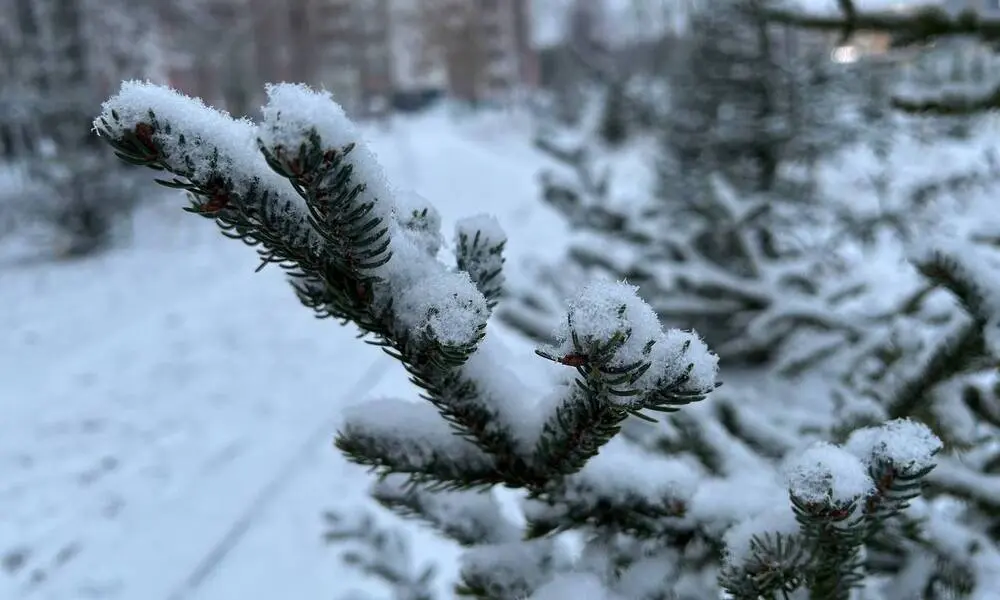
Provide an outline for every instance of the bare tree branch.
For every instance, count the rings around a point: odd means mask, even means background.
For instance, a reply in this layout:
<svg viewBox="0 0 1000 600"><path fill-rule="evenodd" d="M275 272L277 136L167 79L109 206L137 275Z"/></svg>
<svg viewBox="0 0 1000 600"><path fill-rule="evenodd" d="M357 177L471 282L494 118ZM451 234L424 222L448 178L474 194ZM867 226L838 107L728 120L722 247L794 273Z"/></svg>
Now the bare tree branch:
<svg viewBox="0 0 1000 600"><path fill-rule="evenodd" d="M853 0L837 0L842 15L820 15L792 9L765 9L765 13L772 22L787 24L799 28L841 33L841 43L846 43L858 31L878 32L892 34L895 47L931 42L940 37L960 35L974 36L986 42L1000 42L1000 19L981 16L971 9L953 15L939 7L925 7L909 13L883 11L863 12L857 10Z"/></svg>

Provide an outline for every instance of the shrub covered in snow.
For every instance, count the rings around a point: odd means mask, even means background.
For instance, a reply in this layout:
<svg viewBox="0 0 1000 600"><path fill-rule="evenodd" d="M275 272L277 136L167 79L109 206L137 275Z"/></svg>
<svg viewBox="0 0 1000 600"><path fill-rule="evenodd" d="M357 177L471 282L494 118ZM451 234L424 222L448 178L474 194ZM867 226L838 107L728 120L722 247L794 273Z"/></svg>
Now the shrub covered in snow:
<svg viewBox="0 0 1000 600"><path fill-rule="evenodd" d="M662 328L655 310L622 281L596 281L577 290L551 345L536 354L566 368L566 380L545 392L528 387L487 328L500 289L505 235L493 219L478 217L458 223L455 267L439 262L440 220L426 201L396 194L338 105L327 94L288 84L270 86L262 122L237 121L173 90L130 81L105 106L94 126L122 159L169 174L160 183L189 191L190 211L215 221L225 234L256 247L262 267L273 262L285 268L302 303L321 316L349 322L400 362L421 392L421 400L383 399L350 410L335 443L349 458L381 475L372 495L386 507L424 522L467 549L455 590L461 595L501 600L585 597L631 600L714 597L723 589L747 600L802 588L811 598L840 600L861 582L913 583L912 570L931 577L940 570L918 568L924 558L947 554L903 509L914 504L940 444L923 426L905 420L858 432L841 447L820 443L796 455L797 440L781 440L773 454L786 462L782 470L760 456L703 427L697 406L679 412L693 423L679 453L634 433L617 435L651 412L672 412L703 399L717 387L718 358L694 332ZM400 597L424 597L425 572L400 565L381 574L398 579ZM502 511L493 490L502 487L522 492L521 522ZM407 554L372 531L339 531L331 536L381 540L405 563ZM355 553L356 564L378 572L381 557ZM574 556L563 534L572 532L584 544ZM985 568L996 555L988 546L976 558ZM867 557L886 547L894 560L872 561ZM689 454L707 448L701 460Z"/></svg>

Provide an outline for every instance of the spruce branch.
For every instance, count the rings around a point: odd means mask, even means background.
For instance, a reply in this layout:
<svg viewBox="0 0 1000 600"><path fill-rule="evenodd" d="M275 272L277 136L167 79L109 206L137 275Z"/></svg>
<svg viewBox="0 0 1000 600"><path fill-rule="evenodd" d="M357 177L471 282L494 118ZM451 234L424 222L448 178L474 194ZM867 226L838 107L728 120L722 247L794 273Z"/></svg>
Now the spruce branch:
<svg viewBox="0 0 1000 600"><path fill-rule="evenodd" d="M532 394L500 358L498 347L486 337L486 325L503 286L503 253L506 237L494 221L480 217L460 222L456 236L457 270L438 262L440 217L424 202L405 203L386 183L377 164L341 110L328 95L295 85L270 86L261 124L237 120L171 90L129 81L106 104L94 127L122 159L173 175L160 183L190 192L191 211L216 221L223 233L257 248L263 265L275 263L287 270L297 295L317 315L355 324L366 339L399 361L421 393L422 402L384 400L350 410L334 443L353 462L370 467L382 479L374 494L387 508L428 523L469 547L458 592L488 598L521 598L536 589L558 569L553 539L538 539L525 545L487 497L470 491L498 485L524 489L537 501L570 506L578 517L597 526L614 526L601 503L616 501L627 529L652 531L657 520L681 519L684 501L659 489L656 499L637 490L619 499L597 493L597 503L569 502L571 494L595 491L581 471L616 436L624 419L647 411L670 412L703 398L717 387L718 359L694 332L663 329L655 313L628 284L605 282L587 287L573 300L557 347L538 354L575 369L575 377L536 406L525 401Z"/></svg>
<svg viewBox="0 0 1000 600"><path fill-rule="evenodd" d="M404 477L390 476L376 483L372 493L373 498L385 507L402 516L419 519L447 537L466 547L482 544L497 544L513 542L520 539L520 529L512 524L501 514L499 506L490 492L468 493L434 491L411 484Z"/></svg>
<svg viewBox="0 0 1000 600"><path fill-rule="evenodd" d="M965 116L1000 109L1000 86L985 94L973 95L966 93L946 92L936 97L921 99L913 99L901 97L893 97L890 103L892 107L902 112L919 115L952 116Z"/></svg>
<svg viewBox="0 0 1000 600"><path fill-rule="evenodd" d="M908 13L884 11L880 12L858 11L853 0L837 0L841 15L811 14L807 11L784 8L764 8L763 12L768 20L798 28L840 33L840 44L847 44L856 33L863 31L889 34L893 36L893 46L925 44L941 37L961 35L976 37L987 43L1000 40L1000 20L982 16L972 9L953 14L939 7L924 7Z"/></svg>
<svg viewBox="0 0 1000 600"><path fill-rule="evenodd" d="M992 269L974 256L933 246L929 250L915 256L913 262L922 275L932 284L943 287L951 291L967 310L969 317L959 324L932 349L921 368L900 380L886 401L889 418L900 418L915 415L930 401L930 395L934 388L956 376L995 365L997 359L988 347L985 334L997 318L998 292L990 280Z"/></svg>
<svg viewBox="0 0 1000 600"><path fill-rule="evenodd" d="M464 219L456 225L456 257L458 269L469 274L472 280L486 299L491 310L496 306L503 292L504 279L503 274L504 259L503 254L507 239L496 220L491 217L482 216Z"/></svg>
<svg viewBox="0 0 1000 600"><path fill-rule="evenodd" d="M529 539L580 528L607 535L626 534L642 539L693 538L696 533L693 523L685 519L693 492L692 482L698 477L684 462L665 459L619 440L611 442L579 472L556 481L529 499L525 508ZM621 466L631 461L643 462L650 472L642 482L628 479Z"/></svg>
<svg viewBox="0 0 1000 600"><path fill-rule="evenodd" d="M430 404L383 400L368 403L347 412L345 422L337 437L336 446L351 462L368 467L383 477L393 474L405 474L411 483L428 485L438 489L479 488L503 482L502 474L497 471L495 460L473 441L457 434Z"/></svg>
<svg viewBox="0 0 1000 600"><path fill-rule="evenodd" d="M874 487L861 461L842 449L828 444L816 444L792 460L792 464L787 469L792 510L798 523L802 538L809 550L811 561L806 583L811 598L826 600L847 600L851 592L864 578L861 554L865 531L865 521L857 509Z"/></svg>
<svg viewBox="0 0 1000 600"><path fill-rule="evenodd" d="M811 599L844 600L866 578L866 568L879 562L868 555L872 546L886 557L897 556L922 544L917 523L902 517L902 512L920 492L923 481L934 468L935 457L943 445L927 426L910 420L893 420L876 427L857 429L842 448L821 442L790 458L785 468L794 522L789 522L786 508L775 507L727 532L727 559L719 583L738 598L774 597L777 593L787 594L801 587L807 589ZM785 544L778 548L784 535ZM881 571L893 569L884 565Z"/></svg>
<svg viewBox="0 0 1000 600"><path fill-rule="evenodd" d="M631 415L650 420L642 411L674 412L681 406L702 399L718 385L707 373L714 373L717 361L700 339L679 331L664 332L651 308L635 296L635 287L598 281L587 286L570 306L559 347L536 351L540 356L576 370L577 376L544 422L535 453L548 468L562 476L577 472L605 444L620 431L622 422Z"/></svg>
<svg viewBox="0 0 1000 600"><path fill-rule="evenodd" d="M414 557L408 540L398 531L379 526L371 515L366 514L354 524L348 524L344 516L331 511L323 514L327 529L323 537L326 543L343 545L354 542L340 554L343 561L369 575L385 582L393 591L393 600L436 600L431 585L437 572L432 564L419 570L414 564Z"/></svg>
<svg viewBox="0 0 1000 600"><path fill-rule="evenodd" d="M864 521L856 516L857 499L843 500L832 496L822 501L803 498L793 492L790 495L794 514L800 525L802 536L809 549L812 560L806 585L810 592L810 597L819 600L847 600L852 589L858 586L864 579L861 551L865 532Z"/></svg>
<svg viewBox="0 0 1000 600"><path fill-rule="evenodd" d="M789 598L792 593L804 584L803 573L809 562L809 555L803 543L796 536L766 533L760 536L754 535L750 541L750 557L740 565L727 564L720 570L719 585L736 600L757 600L761 598Z"/></svg>
<svg viewBox="0 0 1000 600"><path fill-rule="evenodd" d="M864 31L890 34L894 48L929 44L940 38L961 36L975 38L986 44L995 46L1000 39L1000 20L993 16L985 16L971 8L955 14L940 7L923 7L909 13L884 11L880 12L859 11L852 0L838 0L841 15L819 15L792 9L766 9L767 18L773 22L798 28L830 32L840 32L840 45L849 43L857 32ZM970 96L966 94L944 93L935 98L918 100L894 96L890 102L892 107L905 113L946 116L968 115L1000 108L1000 89L995 89L985 94Z"/></svg>
<svg viewBox="0 0 1000 600"><path fill-rule="evenodd" d="M259 247L263 263L277 263L289 270L297 295L320 315L354 323L378 345L404 364L412 379L462 434L508 451L511 440L502 440L496 414L477 404L476 386L457 371L475 351L485 332L488 304L466 273L465 283L427 256L402 256L393 262L394 252L421 252L425 250L395 218L391 198L378 173L369 172L366 181L355 182L357 171L371 170L370 156L357 156L359 151L343 130L346 122L328 97L293 86L269 87L274 107L265 107L265 124L259 132L249 122L236 122L180 95L160 96L154 86L126 83L118 107L110 106L98 120L97 128L124 159L175 174L178 178L160 183L191 191L194 211L215 218L225 234ZM291 112L278 109L291 98L311 104L324 118L313 124ZM202 120L186 124L185 116L193 110L204 112ZM248 144L255 144L261 155L246 156ZM408 275L397 271L408 264L414 268ZM159 106L159 111L144 106Z"/></svg>
<svg viewBox="0 0 1000 600"><path fill-rule="evenodd" d="M455 590L458 596L489 600L518 600L526 598L542 585L551 573L562 567L562 559L553 540L548 538L526 542L486 545L479 546L467 552L463 557L459 582Z"/></svg>
<svg viewBox="0 0 1000 600"><path fill-rule="evenodd" d="M865 523L864 540L866 544L878 544L880 537L884 546L888 522L900 516L913 500L920 496L926 479L936 466L935 460L943 444L925 424L906 419L897 419L885 423L880 426L863 428L854 431L846 441L845 448L861 460L874 484L873 490L864 499L861 510Z"/></svg>
<svg viewBox="0 0 1000 600"><path fill-rule="evenodd" d="M978 251L967 252L957 248L953 250L933 245L928 251L915 257L913 261L919 272L931 282L949 290L957 297L972 317L978 321L984 322L996 317L997 310L1000 306L1000 288L993 283L992 279L997 267L988 264L978 256Z"/></svg>
<svg viewBox="0 0 1000 600"><path fill-rule="evenodd" d="M528 519L527 539L535 539L583 527L599 531L619 532L643 539L655 538L679 540L693 538L697 533L693 526L683 520L687 507L685 503L666 496L661 499L653 500L631 490L613 493L607 492L603 493L592 487L575 483L556 490L549 490L545 495L544 509L533 511Z"/></svg>

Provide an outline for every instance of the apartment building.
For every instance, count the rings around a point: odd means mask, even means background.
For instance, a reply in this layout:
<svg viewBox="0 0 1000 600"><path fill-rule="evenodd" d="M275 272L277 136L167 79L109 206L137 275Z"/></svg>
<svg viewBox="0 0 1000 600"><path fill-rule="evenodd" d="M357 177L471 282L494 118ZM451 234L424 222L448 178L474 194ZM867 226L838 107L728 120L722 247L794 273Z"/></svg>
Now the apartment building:
<svg viewBox="0 0 1000 600"><path fill-rule="evenodd" d="M449 91L452 96L472 103L487 102L504 102L513 99L522 88L536 86L538 78L537 60L530 42L530 5L528 0L472 0L465 13L469 21L463 28L456 30L447 58L447 70L449 74Z"/></svg>
<svg viewBox="0 0 1000 600"><path fill-rule="evenodd" d="M268 82L301 79L302 54L296 52L295 43L302 39L296 30L296 20L311 0L285 0L281 3L265 0L206 0L193 9L181 3L162 2L156 5L160 25L163 29L164 52L168 63L168 82L185 93L200 97L213 106L223 107L237 114L253 114L263 101L263 83Z"/></svg>
<svg viewBox="0 0 1000 600"><path fill-rule="evenodd" d="M471 103L503 101L514 96L520 88L534 85L537 80L537 66L530 40L530 0L309 0L307 31L296 34L299 39L307 39L318 62L314 82L328 88L352 115L362 117L376 116L388 109L395 95L437 90L457 99Z"/></svg>
<svg viewBox="0 0 1000 600"><path fill-rule="evenodd" d="M537 59L530 39L530 4L528 0L397 0L393 6L391 33L395 66L395 89L401 93L437 87L455 99L474 104L485 102L502 102L516 96L520 89L536 86L538 77Z"/></svg>
<svg viewBox="0 0 1000 600"><path fill-rule="evenodd" d="M530 0L283 0L207 0L205 21L223 25L221 33L206 41L203 34L198 41L213 51L187 53L188 61L181 60L172 65L170 79L172 84L213 104L231 106L237 88L260 89L266 81L297 81L327 88L353 117L372 117L386 112L396 94L434 90L468 103L501 102L517 95L519 90L538 84L537 58L531 44ZM173 24L170 39L185 39L183 19L172 14L164 20ZM256 97L240 100L235 104L254 106Z"/></svg>
<svg viewBox="0 0 1000 600"><path fill-rule="evenodd" d="M386 111L393 89L393 51L390 34L390 0L313 0L310 18L311 33L309 39L318 62L313 82L329 89L350 114L360 117L374 116Z"/></svg>

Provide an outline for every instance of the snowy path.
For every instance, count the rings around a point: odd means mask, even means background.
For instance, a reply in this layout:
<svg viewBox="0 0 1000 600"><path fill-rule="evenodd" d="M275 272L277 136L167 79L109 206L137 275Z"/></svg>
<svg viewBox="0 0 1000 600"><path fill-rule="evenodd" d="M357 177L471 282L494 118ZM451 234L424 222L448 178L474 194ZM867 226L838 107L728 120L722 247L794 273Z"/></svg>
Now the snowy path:
<svg viewBox="0 0 1000 600"><path fill-rule="evenodd" d="M157 257L141 251L115 262L113 257L93 263L91 277L75 282L72 295L41 295L46 310L30 305L12 323L30 323L36 327L8 340L35 339L35 345L3 348L12 361L4 365L4 415L14 415L0 426L4 464L0 501L7 510L0 540L17 540L17 546L3 550L15 593L67 599L81 587L103 598L123 584L111 557L127 558L129 582L143 582L144 589L119 588L121 598L150 597L197 567L185 563L202 559L198 547L210 548L269 482L276 481L320 424L329 427L340 406L365 396L357 381L378 376L369 366L389 366L375 349L359 348L350 331L331 323L318 323L299 306L277 272L253 275L253 254L211 232L209 223L192 222L208 232L195 252L176 252L162 271L151 268ZM37 272L7 274L5 284L24 291L41 285ZM85 582L69 576L79 571ZM357 397L343 398L349 388ZM145 555L155 562L140 564Z"/></svg>
<svg viewBox="0 0 1000 600"><path fill-rule="evenodd" d="M369 480L329 446L342 407L369 398L372 391L412 395L394 364L375 349L357 343L350 328L317 321L299 305L276 269L254 274L254 253L218 235L211 225L181 213L176 206L163 206L141 215L135 247L82 263L0 271L0 459L0 598L203 600L285 597L336 596L355 576L338 568L333 550L322 548L320 510L357 504L363 497ZM532 157L502 156L448 130L432 119L398 128L394 134L373 132L373 144L395 183L418 190L439 205L448 237L455 220L472 212L494 212L511 232L511 249L524 248L548 224L529 209L536 201Z"/></svg>

